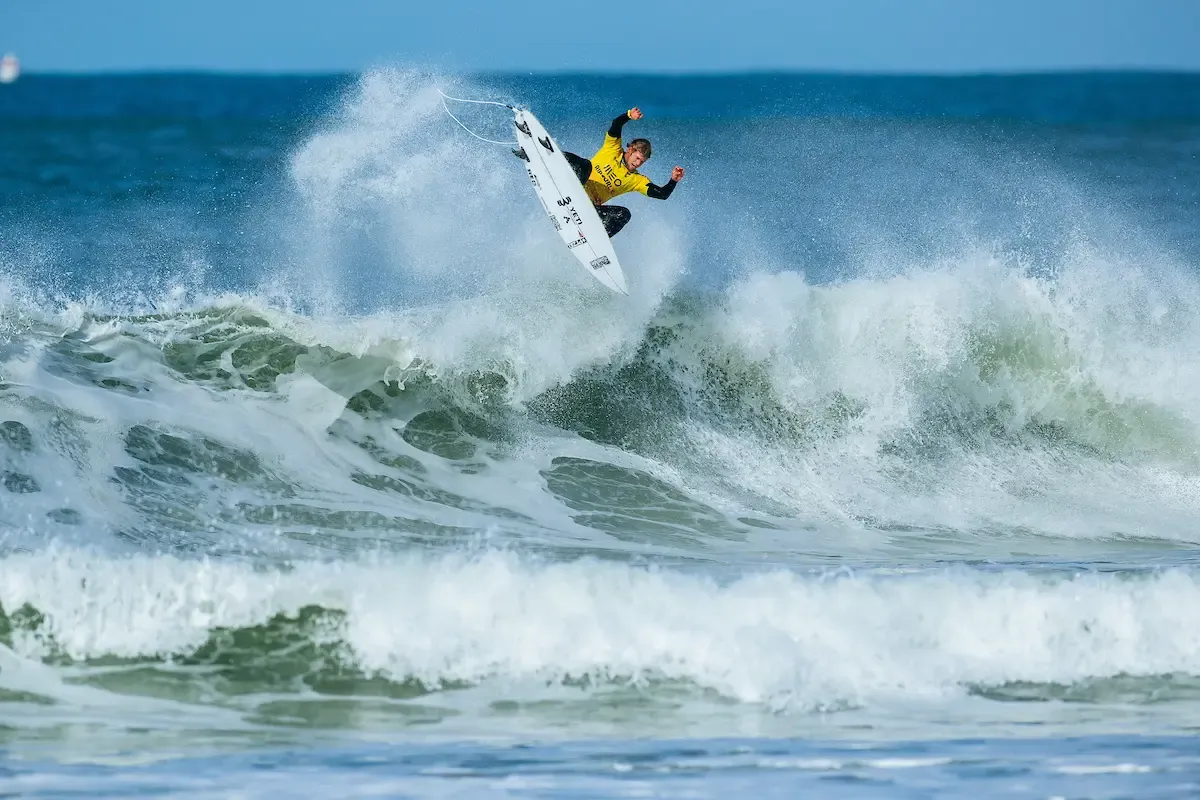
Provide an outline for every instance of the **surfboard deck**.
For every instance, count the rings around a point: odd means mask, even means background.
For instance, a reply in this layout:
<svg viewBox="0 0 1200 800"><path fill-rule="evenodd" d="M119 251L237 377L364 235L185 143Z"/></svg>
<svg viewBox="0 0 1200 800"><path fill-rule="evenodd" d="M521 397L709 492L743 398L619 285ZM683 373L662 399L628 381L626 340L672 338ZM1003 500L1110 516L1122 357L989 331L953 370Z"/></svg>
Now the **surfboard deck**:
<svg viewBox="0 0 1200 800"><path fill-rule="evenodd" d="M628 295L626 280L610 240L595 208L557 144L533 113L525 109L514 109L518 146L523 148L528 158L526 165L531 183L542 205L568 250L593 277L612 291Z"/></svg>

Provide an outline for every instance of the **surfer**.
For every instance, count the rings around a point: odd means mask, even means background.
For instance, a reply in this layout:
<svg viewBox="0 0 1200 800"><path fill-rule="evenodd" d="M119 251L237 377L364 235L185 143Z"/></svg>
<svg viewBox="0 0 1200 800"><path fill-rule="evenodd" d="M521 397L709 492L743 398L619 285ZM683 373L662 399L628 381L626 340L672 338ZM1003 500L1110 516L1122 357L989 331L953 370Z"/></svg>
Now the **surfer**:
<svg viewBox="0 0 1200 800"><path fill-rule="evenodd" d="M684 177L685 171L680 165L673 168L670 180L662 186L653 183L637 170L650 159L652 150L650 141L643 138L633 139L623 150L621 138L623 126L630 120L640 120L644 115L639 108L635 107L613 119L601 147L590 160L564 150L563 154L572 167L597 211L608 235L612 237L628 223L632 215L628 208L604 204L623 193L637 191L651 198L664 200L671 196L677 184ZM516 150L515 155L524 158L524 151Z"/></svg>

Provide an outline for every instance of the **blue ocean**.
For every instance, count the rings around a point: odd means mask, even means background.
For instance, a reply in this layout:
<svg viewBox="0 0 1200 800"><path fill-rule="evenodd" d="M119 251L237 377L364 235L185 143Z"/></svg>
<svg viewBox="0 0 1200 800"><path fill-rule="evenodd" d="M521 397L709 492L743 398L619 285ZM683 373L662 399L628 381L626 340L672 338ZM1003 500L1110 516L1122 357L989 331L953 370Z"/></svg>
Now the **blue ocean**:
<svg viewBox="0 0 1200 800"><path fill-rule="evenodd" d="M956 77L820 75L449 75L381 69L341 76L183 74L27 75L0 91L0 794L13 797L1180 798L1200 796L1200 73L1101 73ZM509 149L474 138L447 116L440 93L531 107L564 149L591 156L614 117L634 105L646 112L624 134L652 139L655 154L641 172L661 184L678 163L688 172L669 201L623 196L634 217L614 240L631 295L608 292L563 247ZM478 136L512 140L511 114L460 103L451 110Z"/></svg>

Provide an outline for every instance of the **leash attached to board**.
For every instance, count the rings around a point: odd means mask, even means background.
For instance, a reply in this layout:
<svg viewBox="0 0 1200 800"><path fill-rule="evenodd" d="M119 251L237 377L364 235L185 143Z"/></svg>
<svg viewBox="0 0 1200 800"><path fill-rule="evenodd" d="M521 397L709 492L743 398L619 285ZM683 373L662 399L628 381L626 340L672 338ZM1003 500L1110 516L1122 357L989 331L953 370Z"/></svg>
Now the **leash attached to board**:
<svg viewBox="0 0 1200 800"><path fill-rule="evenodd" d="M492 101L457 98L449 96L438 89L439 96L441 94L443 108L450 117L461 127L474 137L485 142L505 146L509 146L519 144L516 141L504 142L486 138L477 134L462 122L451 112L446 104L446 100L452 100L458 102L497 106L505 108L515 112L517 110L515 106L508 104Z"/></svg>

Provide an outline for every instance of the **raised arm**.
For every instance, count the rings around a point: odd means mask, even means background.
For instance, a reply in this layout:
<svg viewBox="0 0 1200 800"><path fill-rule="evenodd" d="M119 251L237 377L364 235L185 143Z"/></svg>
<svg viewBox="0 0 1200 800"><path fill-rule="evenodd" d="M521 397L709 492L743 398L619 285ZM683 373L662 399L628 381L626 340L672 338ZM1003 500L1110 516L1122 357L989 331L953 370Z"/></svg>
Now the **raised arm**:
<svg viewBox="0 0 1200 800"><path fill-rule="evenodd" d="M613 119L607 134L617 139L621 138L623 126L631 120L637 120L642 118L643 114L639 108L635 107Z"/></svg>

